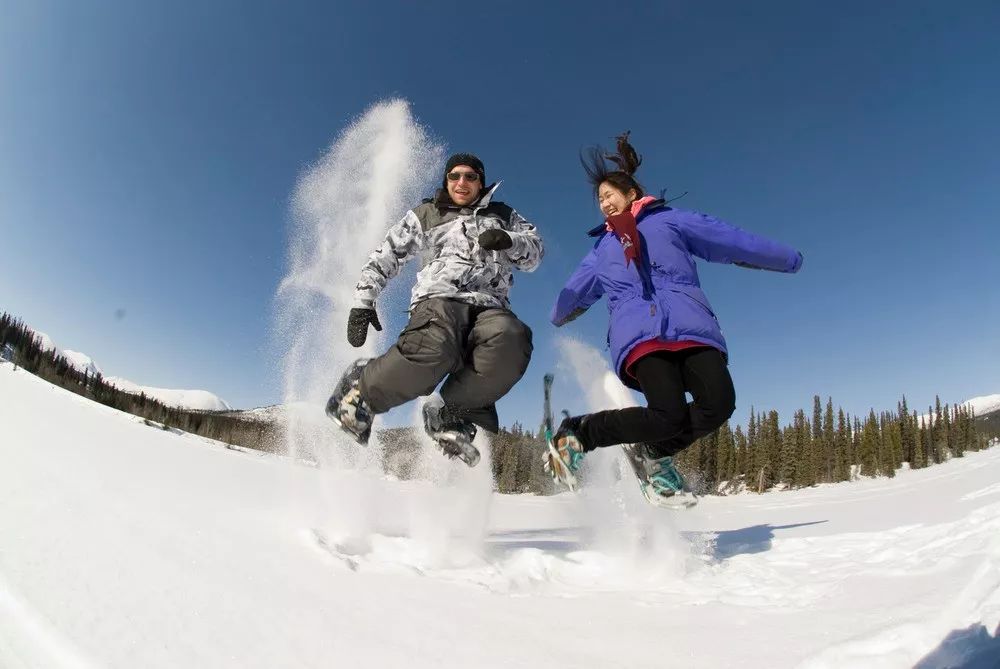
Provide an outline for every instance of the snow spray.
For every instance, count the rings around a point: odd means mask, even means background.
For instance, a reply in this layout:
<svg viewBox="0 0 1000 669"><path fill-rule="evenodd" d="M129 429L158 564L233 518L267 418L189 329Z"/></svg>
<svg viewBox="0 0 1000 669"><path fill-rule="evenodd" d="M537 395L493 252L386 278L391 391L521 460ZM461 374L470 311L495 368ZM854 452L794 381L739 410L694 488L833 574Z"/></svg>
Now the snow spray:
<svg viewBox="0 0 1000 669"><path fill-rule="evenodd" d="M355 469L383 475L376 430L367 447L359 447L324 415L323 408L341 372L356 358L373 357L386 349L391 313L406 314L409 294L398 289L407 281L394 282L380 299L380 315L385 332L369 331L365 346L355 349L346 342L346 325L359 272L367 256L382 242L388 229L435 187L444 161L444 151L413 118L405 100L392 100L374 105L342 132L328 151L301 175L295 188L287 274L278 288L279 335L287 351L284 357L284 402L287 412L286 450L293 457L314 461L331 470ZM473 470L445 459L421 432L420 402L415 402L413 424L422 439L417 475L425 481L394 485L390 481L341 477L327 482L323 535L332 548L354 555L384 553L381 558L426 568L475 558L486 533L492 485L488 438L483 434L475 440L484 460Z"/></svg>
<svg viewBox="0 0 1000 669"><path fill-rule="evenodd" d="M278 335L286 351L283 361L284 403L288 413L286 442L287 454L338 466L374 467L379 457L375 438L368 448L359 448L325 417L323 409L337 379L349 363L358 357L371 357L384 349L386 334L370 329L366 345L356 350L346 342L346 325L355 287L365 258L381 243L389 227L432 189L443 162L443 151L413 119L407 101L396 99L375 104L343 131L326 153L300 176L293 194L287 272L277 291ZM384 303L381 309L385 330L390 331Z"/></svg>
<svg viewBox="0 0 1000 669"><path fill-rule="evenodd" d="M578 496L581 502L581 520L589 532L588 540L592 548L616 559L622 569L640 579L657 580L682 574L690 550L674 526L671 514L676 512L653 508L642 496L637 482L620 449L612 447L594 450L584 461L583 475L586 482ZM560 360L559 367L563 374L574 378L582 391L589 411L624 408L636 405L633 395L608 367L605 357L596 348L571 338L563 336L557 338Z"/></svg>
<svg viewBox="0 0 1000 669"><path fill-rule="evenodd" d="M413 546L419 553L417 566L424 568L462 567L480 563L483 559L493 493L493 481L489 435L483 430L479 430L474 441L482 456L480 463L472 469L455 460L444 459L427 434L420 433L421 456L417 466L418 476L431 484L425 490L407 500L407 531ZM423 400L414 404L414 422L420 421Z"/></svg>

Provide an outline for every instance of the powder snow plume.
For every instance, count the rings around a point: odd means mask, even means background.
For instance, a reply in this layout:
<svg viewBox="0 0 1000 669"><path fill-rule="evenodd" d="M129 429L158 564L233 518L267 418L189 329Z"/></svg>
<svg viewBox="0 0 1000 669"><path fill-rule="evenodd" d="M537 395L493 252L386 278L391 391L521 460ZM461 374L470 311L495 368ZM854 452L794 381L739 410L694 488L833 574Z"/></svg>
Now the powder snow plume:
<svg viewBox="0 0 1000 669"><path fill-rule="evenodd" d="M278 337L286 351L283 358L284 402L288 411L287 449L290 455L350 463L353 454L373 460L377 454L375 447L359 451L324 418L323 407L343 369L355 358L370 357L384 348L386 334L370 330L366 346L355 350L346 341L346 324L359 271L368 255L380 244L390 226L431 189L443 159L443 148L432 141L426 130L414 121L407 101L397 99L376 103L344 130L327 152L301 175L294 191L289 243L288 270L277 291Z"/></svg>
<svg viewBox="0 0 1000 669"><path fill-rule="evenodd" d="M584 462L585 485L579 494L581 523L589 529L591 546L611 556L612 568L631 579L659 582L679 578L688 566L690 547L675 528L671 513L651 507L641 496L637 482L618 447L599 448L589 454ZM569 337L556 338L560 359L559 369L562 374L575 380L586 401L588 412L624 408L636 405L631 393L608 367L606 357L594 347Z"/></svg>

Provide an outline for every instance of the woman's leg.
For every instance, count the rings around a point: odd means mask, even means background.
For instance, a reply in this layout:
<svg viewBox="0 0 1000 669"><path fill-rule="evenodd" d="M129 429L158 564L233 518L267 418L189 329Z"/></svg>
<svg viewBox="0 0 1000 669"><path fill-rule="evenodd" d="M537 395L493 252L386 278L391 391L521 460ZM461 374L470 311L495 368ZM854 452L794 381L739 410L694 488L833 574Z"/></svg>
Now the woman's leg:
<svg viewBox="0 0 1000 669"><path fill-rule="evenodd" d="M673 356L679 365L684 387L693 396L693 402L686 404L686 414L679 429L662 438L648 440L658 456L672 456L688 447L696 440L717 430L735 411L735 389L724 357L721 352L713 348L699 348L667 354ZM643 377L647 377L647 383L656 388L655 366L640 372L637 365L636 373L644 390Z"/></svg>
<svg viewBox="0 0 1000 669"><path fill-rule="evenodd" d="M585 450L625 443L650 443L661 456L675 454L690 445L696 439L712 432L731 416L735 406L735 391L722 353L709 347L684 351L655 353L641 358L633 367L649 406L597 412L583 417L575 426L575 431ZM686 400L684 391L690 391L695 400L689 404Z"/></svg>
<svg viewBox="0 0 1000 669"><path fill-rule="evenodd" d="M688 408L684 394L684 378L679 360L669 355L653 354L640 359L633 367L648 403L648 407L631 407L622 409L601 411L581 417L573 430L586 451L617 444L661 441L683 431L688 420Z"/></svg>

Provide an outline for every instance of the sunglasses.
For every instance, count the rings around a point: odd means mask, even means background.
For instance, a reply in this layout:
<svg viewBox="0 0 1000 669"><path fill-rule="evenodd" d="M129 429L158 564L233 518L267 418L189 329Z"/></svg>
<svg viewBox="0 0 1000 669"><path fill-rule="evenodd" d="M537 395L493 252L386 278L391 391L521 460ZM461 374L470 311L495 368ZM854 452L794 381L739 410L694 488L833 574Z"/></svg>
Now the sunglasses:
<svg viewBox="0 0 1000 669"><path fill-rule="evenodd" d="M475 172L449 172L446 178L450 181L458 181L464 177L467 181L475 183L479 181L480 175Z"/></svg>

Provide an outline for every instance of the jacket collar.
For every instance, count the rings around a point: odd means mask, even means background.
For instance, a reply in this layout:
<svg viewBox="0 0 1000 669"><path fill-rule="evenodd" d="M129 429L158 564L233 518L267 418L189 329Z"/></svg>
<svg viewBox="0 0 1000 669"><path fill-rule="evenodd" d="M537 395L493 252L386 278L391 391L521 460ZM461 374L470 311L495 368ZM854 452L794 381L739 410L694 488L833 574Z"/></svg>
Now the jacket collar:
<svg viewBox="0 0 1000 669"><path fill-rule="evenodd" d="M636 217L637 224L647 215L656 211L671 209L666 204L665 199L659 198L644 206ZM587 232L588 236L593 237L597 237L601 236L607 232L606 223L602 222Z"/></svg>

